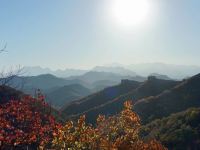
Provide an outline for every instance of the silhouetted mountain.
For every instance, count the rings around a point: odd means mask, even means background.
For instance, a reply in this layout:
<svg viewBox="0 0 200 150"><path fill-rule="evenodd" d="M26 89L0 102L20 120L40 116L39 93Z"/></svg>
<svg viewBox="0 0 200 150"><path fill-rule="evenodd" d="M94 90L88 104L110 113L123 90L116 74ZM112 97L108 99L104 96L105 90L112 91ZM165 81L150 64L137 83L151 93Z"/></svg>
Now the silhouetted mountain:
<svg viewBox="0 0 200 150"><path fill-rule="evenodd" d="M156 73L153 73L148 76L154 76L158 79L169 80L174 80L172 79L166 75L164 75Z"/></svg>
<svg viewBox="0 0 200 150"><path fill-rule="evenodd" d="M171 149L178 149L176 150L185 149L191 149L195 150L200 149L200 108L190 108L188 110L174 114L162 119L158 119L149 123L142 127L141 134L141 135L147 139L150 138L155 138L160 141L168 148Z"/></svg>
<svg viewBox="0 0 200 150"><path fill-rule="evenodd" d="M80 76L86 73L87 72L93 71L100 72L108 72L124 76L136 76L136 75L140 76L144 76L146 77L153 73L166 75L170 78L177 79L182 79L188 77L190 77L200 72L200 66L184 65L167 64L163 63L143 63L127 65L123 65L115 63L113 64L102 66L97 66L92 69L93 70L72 69L67 69L63 70L59 69L54 71L48 68L43 68L39 66L28 67L24 67L25 76L35 76L43 74L51 74L60 77L66 78L72 76Z"/></svg>
<svg viewBox="0 0 200 150"><path fill-rule="evenodd" d="M186 80L184 80L179 84L173 88L165 91L160 94L159 95L146 98L137 102L134 107L135 111L139 114L144 123L146 123L158 118L161 118L169 115L173 113L179 112L191 107L200 107L200 74L197 75L192 77Z"/></svg>
<svg viewBox="0 0 200 150"><path fill-rule="evenodd" d="M121 76L118 75L113 73L107 72L101 72L92 71L88 72L80 76L75 76L67 78L69 80L73 79L77 79L87 82L91 84L97 81L101 80L105 80L118 81L121 79Z"/></svg>
<svg viewBox="0 0 200 150"><path fill-rule="evenodd" d="M92 85L93 88L92 88L94 92L97 91L103 90L104 88L112 86L119 84L118 81L103 80L99 80L99 81L94 82Z"/></svg>
<svg viewBox="0 0 200 150"><path fill-rule="evenodd" d="M103 72L92 71L88 72L83 75L79 76L75 76L67 78L68 80L75 79L81 80L88 83L93 84L95 82L104 80L108 80L112 82L116 82L121 83L119 82L123 79L131 79L137 81L144 81L146 78L139 76L123 76L119 74L108 72Z"/></svg>
<svg viewBox="0 0 200 150"><path fill-rule="evenodd" d="M134 64L126 66L123 67L126 68L135 72L139 75L146 76L151 75L149 74L154 73L163 74L169 76L170 78L177 79L182 79L188 77L194 76L196 74L200 72L200 68L199 66L181 65L170 64L160 63L142 63L138 64Z"/></svg>
<svg viewBox="0 0 200 150"><path fill-rule="evenodd" d="M126 82L126 85L123 81L121 84L111 87L106 88L103 90L94 94L88 96L84 98L74 102L70 103L63 108L62 111L64 113L68 116L65 117L69 117L71 115L76 115L80 113L82 113L89 110L90 109L98 107L103 104L112 100L119 96L124 94L138 87L140 83L136 81L128 81L130 82Z"/></svg>
<svg viewBox="0 0 200 150"><path fill-rule="evenodd" d="M122 67L117 66L119 67L113 67L109 66L111 67L105 66L97 66L93 68L92 71L103 72L108 72L118 74L122 76L136 76L136 73L130 70L126 69Z"/></svg>
<svg viewBox="0 0 200 150"><path fill-rule="evenodd" d="M117 80L121 80L121 76L110 73L98 72L89 72L79 78L71 78L68 80L63 78L59 78L50 74L46 74L35 76L30 76L26 77L22 76L15 76L9 85L13 87L21 90L27 94L29 94L34 95L36 90L37 89L41 89L42 92L46 94L47 92L48 100L52 100L52 105L59 107L65 104L64 101L71 101L80 98L89 94L91 94L91 92L95 92L103 89L110 86L117 85L119 81L115 81ZM80 84L77 87L79 91L75 92L70 91L72 90L76 90L74 88L73 84ZM93 83L88 83L89 80L96 81ZM99 79L103 79L107 78L111 80L98 80ZM86 87L81 89L79 86L83 87ZM72 89L68 88L70 87L71 84L72 86L71 85ZM114 75L115 77L112 76ZM114 77L114 82L113 80ZM84 79L85 81L82 80ZM83 90L82 92L80 91ZM52 93L54 94L49 94ZM96 79L97 76L97 80Z"/></svg>
<svg viewBox="0 0 200 150"><path fill-rule="evenodd" d="M79 99L90 94L91 94L91 90L78 84L70 84L72 85L67 85L65 86L52 89L45 92L48 103L49 102L54 106L58 108L59 108L68 102L78 99Z"/></svg>
<svg viewBox="0 0 200 150"><path fill-rule="evenodd" d="M97 114L112 115L117 113L120 111L121 111L123 104L126 100L133 100L134 103L141 99L142 98L156 95L167 89L169 89L173 87L179 83L180 82L157 79L153 77L149 77L148 80L138 86L137 88L130 91L100 106L90 110L86 113L92 121L92 122L95 121L90 118L95 118ZM126 84L125 82L124 84Z"/></svg>
<svg viewBox="0 0 200 150"><path fill-rule="evenodd" d="M67 69L63 70L59 69L54 71L48 68L43 68L39 66L35 66L31 67L24 67L24 71L27 76L37 76L43 74L51 74L55 76L65 78L70 76L74 76L81 75L87 72L87 70L75 69Z"/></svg>
<svg viewBox="0 0 200 150"><path fill-rule="evenodd" d="M100 105L95 106L81 112L79 112L80 114L82 113L86 114L89 122L93 123L95 122L95 118L99 115L97 114L112 115L118 113L122 108L125 101L130 99L134 101L135 102L140 99L142 98L156 95L167 89L169 89L173 87L179 83L180 82L174 81L157 79L154 77L149 77L148 80L134 88L128 90L121 94L116 97L113 98L106 101ZM132 81L127 80L122 80L121 86L125 87ZM96 97L92 97L86 102L89 103L90 101L94 101L98 103L98 99L100 99ZM79 107L84 107L83 104L81 105L79 105ZM70 110L68 110L66 114L67 115L68 115ZM80 115L77 112L76 116ZM69 107L70 108L65 108L67 109L71 108ZM77 110L81 110L81 108L80 109Z"/></svg>
<svg viewBox="0 0 200 150"><path fill-rule="evenodd" d="M78 110L77 112L75 111L72 112L71 109L76 102L75 102L71 105L73 106L69 105L62 111L66 113L66 115L70 115L73 114L74 116L72 117L82 114L86 114L89 122L95 123L94 122L98 114L102 114L107 115L115 114L122 110L123 104L126 100L133 99L134 101L135 102L140 99L145 97L152 96L156 95L167 89L169 89L173 87L179 83L180 82L175 81L161 80L154 77L149 77L148 80L143 83L137 84L137 86L132 87L122 93L118 94L118 95L109 99L104 95L102 95L101 99L98 97L101 92L96 93L96 97L94 94L91 98L89 96L86 101L81 102L83 101L80 100L81 104L77 105L76 106ZM120 85L122 87L126 87L134 81L124 80L123 79ZM86 107L88 109L82 109L82 107L85 108L85 105L89 106L89 104L94 102L95 100L96 104L94 108L94 106ZM109 93L109 88L108 88L103 91L102 92L106 92ZM100 103L99 105L97 104Z"/></svg>
<svg viewBox="0 0 200 150"><path fill-rule="evenodd" d="M25 67L24 66L24 71L27 76L37 76L43 74L50 74L54 75L58 77L66 78L72 76L79 76L84 74L90 70L73 69L66 69L62 70L60 69L56 70L52 70L48 68L43 68L39 66L27 67L29 66ZM136 73L130 70L126 69L122 67L116 66L117 67L100 66L96 66L92 70L89 71L105 72L113 73L118 74L124 76L135 76L136 74Z"/></svg>
<svg viewBox="0 0 200 150"><path fill-rule="evenodd" d="M59 87L72 84L79 84L83 85L87 84L82 81L75 79L71 80L67 80L62 78L59 78L50 74L42 74L44 75L34 76L27 77L21 76L20 77L18 76L14 77L9 84L10 86L15 87L19 89L24 91L26 93L30 94L34 94L35 90L36 89L40 89L44 91L48 89L54 88L55 87Z"/></svg>
<svg viewBox="0 0 200 150"><path fill-rule="evenodd" d="M42 75L29 77L25 77L25 82L27 85L28 86L35 87L43 89L47 89L53 87L67 85L73 84L77 83L76 84L80 83L81 84L85 84L81 81L76 79L72 80L66 80L62 78L59 78L50 74L46 74Z"/></svg>

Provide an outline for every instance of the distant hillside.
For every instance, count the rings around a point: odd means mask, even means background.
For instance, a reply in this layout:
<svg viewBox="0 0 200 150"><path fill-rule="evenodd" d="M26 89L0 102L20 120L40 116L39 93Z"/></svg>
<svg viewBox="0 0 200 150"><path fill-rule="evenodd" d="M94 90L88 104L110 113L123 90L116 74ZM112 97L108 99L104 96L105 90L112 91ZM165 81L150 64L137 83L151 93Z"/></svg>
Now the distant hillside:
<svg viewBox="0 0 200 150"><path fill-rule="evenodd" d="M170 115L171 116L162 119L158 119L142 127L141 134L146 138L155 138L160 141L168 148L171 149L178 149L176 150L183 149L193 149L195 150L200 149L200 108L191 108L185 111Z"/></svg>
<svg viewBox="0 0 200 150"><path fill-rule="evenodd" d="M73 76L66 79L70 80L73 79L78 79L86 82L91 84L100 80L105 80L118 81L122 78L121 77L120 75L108 72L103 72L92 71L88 72L80 76Z"/></svg>
<svg viewBox="0 0 200 150"><path fill-rule="evenodd" d="M39 66L35 66L29 67L31 66L25 66L24 69L25 75L30 76L37 76L43 74L51 74L58 77L66 78L72 76L79 76L85 74L87 72L92 71L103 72L107 72L121 75L126 76L136 76L136 73L130 70L126 69L122 67L116 66L117 67L105 66L97 66L92 69L92 70L74 69L63 69L52 70L48 68L43 68Z"/></svg>
<svg viewBox="0 0 200 150"><path fill-rule="evenodd" d="M48 103L49 102L54 106L58 108L62 107L62 106L68 102L70 102L74 100L79 99L90 94L91 94L91 90L78 84L70 84L72 85L68 85L61 87L60 87L53 89L50 90L45 92Z"/></svg>
<svg viewBox="0 0 200 150"><path fill-rule="evenodd" d="M27 66L25 67L24 68L25 75L30 76L37 76L43 74L51 74L55 76L65 78L70 76L81 75L87 72L87 70L75 69L66 69L62 70L60 69L56 70L52 70L48 68L43 68L39 66L36 66L30 67Z"/></svg>
<svg viewBox="0 0 200 150"><path fill-rule="evenodd" d="M108 72L118 74L122 76L135 76L138 75L134 72L130 70L126 69L122 67L116 66L117 67L105 66L97 66L93 68L92 71L103 72Z"/></svg>
<svg viewBox="0 0 200 150"><path fill-rule="evenodd" d="M16 90L13 88L6 86L0 86L0 104L5 103L10 100L17 100L21 98L24 94L20 91Z"/></svg>
<svg viewBox="0 0 200 150"><path fill-rule="evenodd" d="M174 80L166 75L164 75L156 73L153 73L148 76L153 76L157 78L157 79L170 80Z"/></svg>
<svg viewBox="0 0 200 150"><path fill-rule="evenodd" d="M43 68L39 66L28 67L24 67L25 76L35 76L43 74L50 74L54 75L58 77L66 78L72 76L80 76L86 73L87 72L93 71L100 72L108 72L121 75L124 76L137 76L135 75L147 77L153 73L166 75L170 78L182 80L183 78L190 77L200 72L200 66L184 65L167 64L163 63L142 63L127 65L123 65L114 63L114 64L107 65L103 66L97 66L90 70L76 69L64 69L52 70L48 68Z"/></svg>
<svg viewBox="0 0 200 150"><path fill-rule="evenodd" d="M84 96L86 96L90 94L104 89L105 88L116 85L120 83L121 79L126 78L136 79L140 80L144 80L146 78L135 76L137 77L129 77L121 76L116 74L105 72L87 72L87 73L81 76L71 77L66 79L57 77L53 75L49 74L45 74L36 76L16 76L10 81L9 85L22 91L27 94L34 95L35 95L35 93L36 89L40 89L43 93L48 95L47 96L48 100L52 102L52 105L58 107L62 106L66 104L65 102L67 102L78 99ZM75 87L73 86L74 84L79 85L76 90L78 90L79 91L75 91ZM69 88L70 86L71 84L73 88Z"/></svg>
<svg viewBox="0 0 200 150"><path fill-rule="evenodd" d="M95 108L99 106L104 104L105 103L110 101L117 97L126 93L136 88L140 85L140 83L136 81L131 81L124 83L122 82L121 84L111 87L106 88L103 90L94 94L88 96L84 98L77 101L75 101L71 103L64 107L63 106L62 112L67 115L68 118L71 115L73 115L81 113L90 109Z"/></svg>
<svg viewBox="0 0 200 150"><path fill-rule="evenodd" d="M51 89L51 88L63 86L73 84L79 84L83 85L86 84L82 81L76 79L72 80L68 80L61 78L59 78L50 74L42 74L44 75L34 76L17 76L12 79L14 80L11 80L11 83L9 83L10 86L15 87L25 92L26 93L30 94L34 94L35 89L39 89L44 90Z"/></svg>
<svg viewBox="0 0 200 150"><path fill-rule="evenodd" d="M119 95L108 100L107 101L105 96L101 98L102 103L100 104L102 105L96 105L95 107L91 107L87 110L75 112L71 113L74 115L73 117L77 116L81 114L86 114L89 122L90 122L94 123L95 119L96 118L98 114L110 115L118 113L120 111L121 111L123 104L126 100L132 100L135 102L140 99L142 98L156 95L167 89L169 89L173 87L179 83L180 82L174 81L172 81L157 79L154 77L149 77L148 80L143 83L142 83L135 88L130 89ZM125 87L133 81L123 80L121 84L121 86ZM68 106L62 111L67 113L65 114L67 115L71 114L70 108L72 107ZM95 101L95 99L100 99L96 96L95 96L90 99L90 98L87 99L87 103L89 103L93 101ZM81 108L84 107L84 103L81 104L83 105L78 105L76 106L80 108L78 110L82 110ZM103 90L106 91L107 89Z"/></svg>
<svg viewBox="0 0 200 150"><path fill-rule="evenodd" d="M138 76L133 77L131 76L120 76L120 75L108 72L88 72L80 76L75 76L67 78L63 78L57 77L51 74L44 74L36 76L16 76L10 81L9 85L13 87L21 90L29 94L34 94L35 89L40 89L43 91L60 87L67 85L75 84L79 84L85 87L90 89L95 92L103 89L110 86L116 85L120 83L121 79L129 79L137 81L144 81L146 78Z"/></svg>
<svg viewBox="0 0 200 150"><path fill-rule="evenodd" d="M95 108L91 109L83 113L86 113L89 119L88 121L94 122L95 121L94 119L98 114L111 115L115 114L122 110L122 106L125 101L128 100L133 100L133 103L135 103L142 98L152 96L154 96L164 91L173 87L179 83L180 82L164 80L153 78L149 78L149 79L137 87L137 88L130 91L124 94L117 97L111 101L107 102L102 105Z"/></svg>
<svg viewBox="0 0 200 150"><path fill-rule="evenodd" d="M83 82L75 79L76 80L66 80L62 78L59 78L50 74L46 74L42 75L29 77L25 77L25 86L35 87L43 89L47 89L52 87L61 86L73 84L78 83L83 84Z"/></svg>
<svg viewBox="0 0 200 150"><path fill-rule="evenodd" d="M179 112L191 107L200 107L200 74L193 76L193 77L183 81L179 84L173 88L169 90L167 90L156 96L153 96L148 98L144 98L144 99L137 102L134 107L135 110L139 115L143 121L145 123L149 122L155 119L164 117L169 115L173 113Z"/></svg>
<svg viewBox="0 0 200 150"><path fill-rule="evenodd" d="M114 85L118 85L119 84L118 81L103 80L101 80L94 82L92 85L92 89L94 92L102 90L107 87L114 86Z"/></svg>
<svg viewBox="0 0 200 150"><path fill-rule="evenodd" d="M121 83L119 82L123 79L129 79L137 81L141 81L139 82L146 80L146 78L145 77L137 76L130 76L126 75L126 76L115 73L109 72L102 72L94 71L90 71L80 76L73 76L66 79L70 80L72 79L76 79L92 84L98 81L106 80L108 81Z"/></svg>
<svg viewBox="0 0 200 150"><path fill-rule="evenodd" d="M149 74L154 73L163 74L169 76L170 78L177 79L182 79L188 77L194 76L194 75L199 73L200 71L200 66L184 65L167 64L163 63L140 63L138 64L134 64L126 66L123 66L126 68L135 72L139 75L146 76L151 75Z"/></svg>

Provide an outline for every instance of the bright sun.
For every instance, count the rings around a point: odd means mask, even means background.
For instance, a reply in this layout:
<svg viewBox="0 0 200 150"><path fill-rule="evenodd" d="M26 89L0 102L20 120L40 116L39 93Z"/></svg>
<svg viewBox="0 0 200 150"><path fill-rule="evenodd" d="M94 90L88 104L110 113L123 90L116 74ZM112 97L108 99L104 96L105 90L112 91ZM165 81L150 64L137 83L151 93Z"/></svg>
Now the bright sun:
<svg viewBox="0 0 200 150"><path fill-rule="evenodd" d="M128 26L137 26L144 22L144 21L148 19L148 17L147 19L149 13L150 7L149 0L113 0L111 8L111 11L112 15L117 23L120 25L127 27Z"/></svg>

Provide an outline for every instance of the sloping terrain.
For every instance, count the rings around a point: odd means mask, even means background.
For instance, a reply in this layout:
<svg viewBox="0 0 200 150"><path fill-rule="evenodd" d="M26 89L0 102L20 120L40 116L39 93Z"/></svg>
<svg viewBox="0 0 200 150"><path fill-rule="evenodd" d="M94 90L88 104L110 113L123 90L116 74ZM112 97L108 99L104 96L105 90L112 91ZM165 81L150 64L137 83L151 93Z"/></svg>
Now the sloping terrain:
<svg viewBox="0 0 200 150"><path fill-rule="evenodd" d="M67 116L75 114L78 114L88 110L92 108L94 108L104 104L105 103L112 100L117 97L126 93L138 87L141 83L136 81L131 81L125 80L125 84L123 81L121 84L111 87L106 88L103 90L94 94L88 96L84 98L77 101L75 101L69 104L64 107L63 106L62 112L66 114Z"/></svg>
<svg viewBox="0 0 200 150"><path fill-rule="evenodd" d="M74 84L84 84L83 82L75 79L76 80L66 80L62 78L59 78L50 74L46 74L42 75L29 77L25 77L24 82L26 87L30 87L44 89L48 89L54 87L67 85Z"/></svg>
<svg viewBox="0 0 200 150"><path fill-rule="evenodd" d="M8 102L10 100L17 100L21 98L24 94L20 91L19 91L7 86L0 86L0 104Z"/></svg>
<svg viewBox="0 0 200 150"><path fill-rule="evenodd" d="M154 78L155 77L150 77L148 80L133 88L131 88L127 90L122 93L108 99L105 95L101 95L101 99L97 96L99 96L101 92L95 94L91 97L89 96L87 100L83 103L80 99L80 104L76 104L76 102L73 103L64 108L63 111L68 117L76 117L82 114L86 114L87 118L88 118L88 122L94 123L96 118L99 114L109 115L118 113L122 109L123 103L127 100L132 100L135 102L139 99L150 96L153 96L158 94L167 89L169 89L173 87L179 83L180 82L174 81L162 80ZM120 86L125 87L135 81L123 80ZM105 93L111 93L108 88L103 91L102 92ZM90 103L94 103L96 105L91 106ZM76 107L77 111L73 109ZM99 100L97 103L97 99Z"/></svg>
<svg viewBox="0 0 200 150"><path fill-rule="evenodd" d="M74 100L79 99L92 93L93 92L89 89L78 84L70 84L72 85L68 85L61 87L53 89L50 90L45 93L46 95L47 101L51 103L56 107L59 108L63 106L63 104L67 104L65 103L70 102Z"/></svg>
<svg viewBox="0 0 200 150"><path fill-rule="evenodd" d="M141 135L145 138L155 138L160 141L167 147L170 149L178 149L176 150L183 149L193 149L195 150L200 149L200 108L190 108L190 109L174 114L171 115L162 119L158 119L149 123L142 127L141 131Z"/></svg>
<svg viewBox="0 0 200 150"><path fill-rule="evenodd" d="M164 117L169 115L173 113L179 112L191 107L200 107L200 74L197 75L192 77L188 79L183 81L179 84L173 88L169 90L167 90L156 96L153 96L148 98L144 98L144 99L137 102L134 107L135 111L139 114L143 121L145 123L149 122L155 119Z"/></svg>
<svg viewBox="0 0 200 150"><path fill-rule="evenodd" d="M29 94L35 93L34 92L35 89L39 89L43 90L50 89L56 87L58 87L73 84L79 84L83 85L86 84L82 81L75 79L71 80L67 80L63 78L59 78L50 74L42 74L44 75L32 76L17 76L13 77L11 81L8 84L8 85L21 90Z"/></svg>
<svg viewBox="0 0 200 150"><path fill-rule="evenodd" d="M124 79L129 79L141 82L142 81L146 80L146 78L141 76L139 76L133 75L135 76L123 75L119 74L110 72L102 72L94 71L90 71L80 76L73 76L65 79L69 80L76 79L86 82L90 84L92 84L98 81L103 80L108 80L114 82L118 82L119 84L121 80Z"/></svg>

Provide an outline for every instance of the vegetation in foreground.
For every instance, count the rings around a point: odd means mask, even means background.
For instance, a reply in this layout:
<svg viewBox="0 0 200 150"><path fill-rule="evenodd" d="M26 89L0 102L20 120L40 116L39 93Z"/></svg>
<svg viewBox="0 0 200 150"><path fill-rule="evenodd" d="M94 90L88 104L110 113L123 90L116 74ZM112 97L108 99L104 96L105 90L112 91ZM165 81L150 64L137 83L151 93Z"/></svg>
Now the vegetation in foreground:
<svg viewBox="0 0 200 150"><path fill-rule="evenodd" d="M27 149L54 149L63 150L68 149L75 150L79 149L81 150L86 149L97 150L95 149L104 150L116 149L122 150L126 149L149 150L158 150L167 149L158 142L159 141L153 140L144 141L139 137L140 123L140 119L138 115L132 111L132 106L131 101L124 102L124 109L117 115L107 118L101 115L97 118L97 126L87 125L85 122L85 117L84 115L79 118L77 122L69 121L63 125L57 122L56 121L51 114L51 109L49 109L48 104L44 102L44 97L39 94L38 98L26 97L21 100L12 100L6 103L0 105L0 149L21 149L19 150Z"/></svg>

